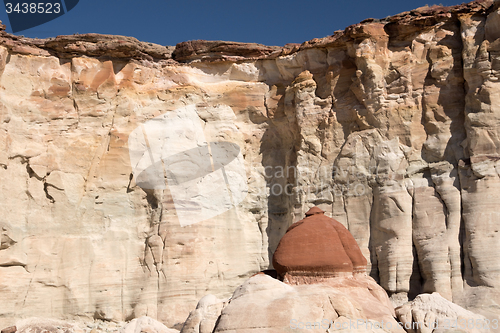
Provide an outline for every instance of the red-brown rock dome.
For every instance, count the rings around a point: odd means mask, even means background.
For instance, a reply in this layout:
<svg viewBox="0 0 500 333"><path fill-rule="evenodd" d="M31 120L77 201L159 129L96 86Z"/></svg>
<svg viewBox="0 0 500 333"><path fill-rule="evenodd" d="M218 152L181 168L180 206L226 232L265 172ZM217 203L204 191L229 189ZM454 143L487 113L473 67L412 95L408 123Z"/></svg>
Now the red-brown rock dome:
<svg viewBox="0 0 500 333"><path fill-rule="evenodd" d="M306 218L291 225L281 240L273 256L273 265L281 278L286 282L298 283L309 281L308 277L325 277L348 276L354 273L365 273L367 262L350 232L339 222L334 219L327 217L319 207L313 207L306 214Z"/></svg>

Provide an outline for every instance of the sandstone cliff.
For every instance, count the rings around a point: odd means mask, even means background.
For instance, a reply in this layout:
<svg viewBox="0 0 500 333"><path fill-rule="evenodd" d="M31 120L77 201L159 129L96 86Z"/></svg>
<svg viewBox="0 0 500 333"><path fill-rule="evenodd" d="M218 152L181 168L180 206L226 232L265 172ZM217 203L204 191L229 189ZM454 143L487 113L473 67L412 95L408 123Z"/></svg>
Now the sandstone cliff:
<svg viewBox="0 0 500 333"><path fill-rule="evenodd" d="M488 315L500 302L500 212L495 208L500 198L500 81L500 11L497 4L487 0L451 7L425 7L381 20L369 19L328 37L282 48L243 43L195 41L178 44L174 49L119 36L85 35L63 36L46 40L33 40L0 33L0 222L2 230L0 250L0 324L10 325L14 318L36 316L59 318L86 316L110 320L127 320L146 315L171 325L182 322L206 293L228 298L237 286L254 273L271 267L269 259L287 228L315 204L349 228L369 262L369 272L398 304L423 292L439 292L443 297ZM219 156L206 165L194 167L178 156L209 156Z"/></svg>

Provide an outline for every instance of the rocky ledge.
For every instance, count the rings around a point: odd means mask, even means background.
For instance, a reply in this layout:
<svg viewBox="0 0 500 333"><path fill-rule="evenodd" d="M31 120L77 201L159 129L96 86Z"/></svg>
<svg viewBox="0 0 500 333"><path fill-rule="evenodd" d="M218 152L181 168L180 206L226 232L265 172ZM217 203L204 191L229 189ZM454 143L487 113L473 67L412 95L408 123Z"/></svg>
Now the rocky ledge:
<svg viewBox="0 0 500 333"><path fill-rule="evenodd" d="M0 24L0 42L9 48L13 53L49 56L50 55L62 58L69 58L81 56L116 58L125 58L141 60L158 61L171 59L182 63L194 61L238 61L274 58L290 54L310 48L324 47L340 45L364 36L373 36L377 34L373 23L377 23L392 38L403 40L421 32L460 14L484 14L491 9L494 0L478 0L460 5L446 7L436 5L423 7L382 19L367 19L325 38L318 38L299 44L290 43L283 47L275 46L266 46L261 44L221 41L213 41L197 40L182 42L175 46L163 46L153 43L142 42L132 37L91 33L87 34L78 34L45 39L33 39L16 36L5 32L5 25Z"/></svg>

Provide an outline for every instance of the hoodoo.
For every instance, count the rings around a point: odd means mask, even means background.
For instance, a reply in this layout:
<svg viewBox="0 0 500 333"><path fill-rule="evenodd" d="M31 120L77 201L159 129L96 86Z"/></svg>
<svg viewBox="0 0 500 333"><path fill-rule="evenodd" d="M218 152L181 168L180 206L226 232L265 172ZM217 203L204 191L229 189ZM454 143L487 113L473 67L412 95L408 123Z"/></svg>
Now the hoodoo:
<svg viewBox="0 0 500 333"><path fill-rule="evenodd" d="M339 222L324 215L324 211L317 207L313 207L306 214L306 218L291 225L281 240L273 256L273 264L279 276L283 281L294 284L309 281L313 278L323 278L345 276L351 276L355 274L365 274L367 261L362 254L358 245L348 230Z"/></svg>

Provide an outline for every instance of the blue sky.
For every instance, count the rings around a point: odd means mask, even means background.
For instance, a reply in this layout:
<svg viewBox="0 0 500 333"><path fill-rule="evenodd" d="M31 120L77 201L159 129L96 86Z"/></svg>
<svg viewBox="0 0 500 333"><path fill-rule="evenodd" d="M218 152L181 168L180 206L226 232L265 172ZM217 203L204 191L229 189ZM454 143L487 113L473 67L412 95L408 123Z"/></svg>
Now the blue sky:
<svg viewBox="0 0 500 333"><path fill-rule="evenodd" d="M463 2L443 0L432 2L425 0L408 1L402 0L382 0L378 1L362 0L355 1L341 0L287 0L257 0L249 1L231 0L196 1L185 0L181 1L159 0L80 0L76 7L64 15L42 25L16 33L29 37L45 38L78 33L96 33L132 36L140 40L165 45L174 45L183 41L198 39L249 42L281 46L287 43L301 43L312 38L330 36L335 30L339 30L369 17L382 18L429 4L455 5ZM0 4L0 20L7 25L7 32L12 32L4 5Z"/></svg>

